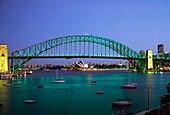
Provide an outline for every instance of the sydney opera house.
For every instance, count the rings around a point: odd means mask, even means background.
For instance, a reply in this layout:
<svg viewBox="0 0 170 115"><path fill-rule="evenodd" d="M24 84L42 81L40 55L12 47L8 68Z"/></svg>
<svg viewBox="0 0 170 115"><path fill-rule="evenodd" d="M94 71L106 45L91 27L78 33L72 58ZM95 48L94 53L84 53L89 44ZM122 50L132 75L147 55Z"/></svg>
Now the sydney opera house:
<svg viewBox="0 0 170 115"><path fill-rule="evenodd" d="M78 62L73 62L73 70L74 70L87 71L85 70L89 71L87 70L93 70L93 68L94 66L90 64L86 64L81 60Z"/></svg>

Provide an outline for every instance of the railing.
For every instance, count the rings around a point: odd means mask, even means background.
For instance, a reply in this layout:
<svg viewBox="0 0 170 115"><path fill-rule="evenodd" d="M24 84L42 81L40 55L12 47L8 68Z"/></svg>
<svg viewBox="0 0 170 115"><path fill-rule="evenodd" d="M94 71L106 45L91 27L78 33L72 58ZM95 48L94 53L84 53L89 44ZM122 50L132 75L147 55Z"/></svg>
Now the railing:
<svg viewBox="0 0 170 115"><path fill-rule="evenodd" d="M155 108L153 108L149 110L145 110L141 112L134 114L135 115L163 115L167 113L168 112L170 112L170 102L166 104L164 104Z"/></svg>

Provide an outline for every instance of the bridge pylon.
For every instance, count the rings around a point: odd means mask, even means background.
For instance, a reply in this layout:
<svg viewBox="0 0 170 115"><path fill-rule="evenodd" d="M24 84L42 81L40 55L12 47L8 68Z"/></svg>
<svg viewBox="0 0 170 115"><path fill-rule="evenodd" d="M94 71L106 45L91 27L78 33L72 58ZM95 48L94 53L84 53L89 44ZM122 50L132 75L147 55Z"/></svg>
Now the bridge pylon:
<svg viewBox="0 0 170 115"><path fill-rule="evenodd" d="M8 52L7 45L5 44L0 44L0 73L8 73L9 71L9 69L8 66L9 68L8 63Z"/></svg>
<svg viewBox="0 0 170 115"><path fill-rule="evenodd" d="M153 69L153 59L152 50L147 50L146 53L147 60L146 63L146 69L149 70Z"/></svg>

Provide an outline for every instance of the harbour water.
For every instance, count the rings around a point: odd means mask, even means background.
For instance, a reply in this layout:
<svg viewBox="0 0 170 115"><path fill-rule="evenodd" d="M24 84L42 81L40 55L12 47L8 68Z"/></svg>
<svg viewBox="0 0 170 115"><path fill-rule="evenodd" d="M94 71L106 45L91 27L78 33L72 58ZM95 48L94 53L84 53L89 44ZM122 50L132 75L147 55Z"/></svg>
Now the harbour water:
<svg viewBox="0 0 170 115"><path fill-rule="evenodd" d="M159 106L160 102L160 96L161 96L167 93L166 88L167 85L170 81L170 73L133 73L126 71L115 71L111 70L105 71L92 71L88 72L70 71L59 70L57 78L60 79L64 79L65 83L61 84L53 83L54 80L56 80L56 70L46 71L40 70L42 71L33 71L33 74L21 77L20 76L17 80L13 80L11 86L4 86L2 85L11 81L4 80L0 80L0 100L3 104L3 106L0 106L0 115L62 115L111 115L120 109L112 109L112 102L117 100L119 98L127 98L131 99L132 106L124 108L120 108L130 112L135 113L152 108ZM137 89L121 89L121 85L125 84L129 81L139 84ZM27 99L35 100L35 103L29 104L22 103ZM98 95L94 94L98 90L103 90L105 94ZM94 85L89 84L90 81L96 81L96 84ZM43 85L43 88L37 88L38 85ZM149 92L149 107L148 104L148 90ZM21 86L21 88L15 88L15 86ZM18 82L22 82L22 84L18 84Z"/></svg>

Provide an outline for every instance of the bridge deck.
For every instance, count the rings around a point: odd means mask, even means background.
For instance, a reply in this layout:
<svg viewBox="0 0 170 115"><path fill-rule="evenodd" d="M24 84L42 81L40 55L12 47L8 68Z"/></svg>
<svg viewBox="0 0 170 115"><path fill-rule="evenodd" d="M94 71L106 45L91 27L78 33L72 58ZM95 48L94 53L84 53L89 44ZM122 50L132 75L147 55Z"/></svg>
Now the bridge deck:
<svg viewBox="0 0 170 115"><path fill-rule="evenodd" d="M12 58L19 59L26 59L33 58L31 59L35 58L33 59L44 58L64 58L68 59L75 58L103 58L107 59L105 58L110 59L126 59L141 60L146 60L146 58L138 58L124 57L119 57L105 56L10 56L7 58L12 59Z"/></svg>

